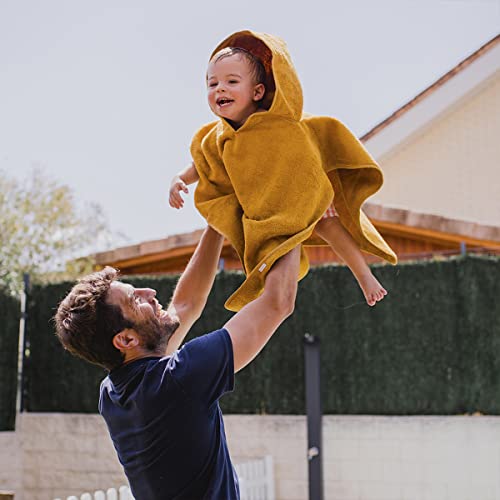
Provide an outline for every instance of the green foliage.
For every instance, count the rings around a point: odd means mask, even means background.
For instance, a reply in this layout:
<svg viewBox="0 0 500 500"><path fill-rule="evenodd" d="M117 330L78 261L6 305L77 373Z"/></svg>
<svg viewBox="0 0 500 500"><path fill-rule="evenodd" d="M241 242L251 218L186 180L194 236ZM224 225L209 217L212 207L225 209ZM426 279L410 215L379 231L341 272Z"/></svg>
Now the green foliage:
<svg viewBox="0 0 500 500"><path fill-rule="evenodd" d="M0 288L0 399L0 431L14 430L16 409L17 376L18 348L20 309L20 305L18 301L8 293L8 291Z"/></svg>
<svg viewBox="0 0 500 500"><path fill-rule="evenodd" d="M82 262L79 269L66 269L66 262L78 255L84 255L89 246L109 234L100 208L96 205L89 206L82 210L78 210L72 191L66 186L60 184L44 175L41 170L34 170L28 178L21 181L0 171L0 260L0 284L6 287L14 294L19 294L22 289L22 273L29 273L34 280L49 272L66 272L65 278L72 279L81 270ZM87 261L83 267L84 271L91 267L91 263Z"/></svg>
<svg viewBox="0 0 500 500"><path fill-rule="evenodd" d="M389 295L373 309L367 306L351 274L344 266L329 266L313 269L300 284L295 313L282 326L259 356L246 368L237 375L235 392L222 398L225 413L304 414L304 390L303 335L310 332L321 340L322 399L324 412L328 414L380 414L389 415L454 414L479 412L500 415L500 324L498 320L500 316L500 258L470 257L390 266L375 266L374 271L389 291ZM31 411L64 411L95 412L97 407L98 386L105 372L66 354L56 340L50 318L70 286L66 284L35 287L30 300L29 332L32 351L29 368L29 407ZM204 314L194 326L191 338L221 327L232 314L222 308L224 301L243 279L240 273L220 273L217 278ZM126 280L138 286L147 285L157 289L160 299L166 305L175 284L175 278L135 278Z"/></svg>

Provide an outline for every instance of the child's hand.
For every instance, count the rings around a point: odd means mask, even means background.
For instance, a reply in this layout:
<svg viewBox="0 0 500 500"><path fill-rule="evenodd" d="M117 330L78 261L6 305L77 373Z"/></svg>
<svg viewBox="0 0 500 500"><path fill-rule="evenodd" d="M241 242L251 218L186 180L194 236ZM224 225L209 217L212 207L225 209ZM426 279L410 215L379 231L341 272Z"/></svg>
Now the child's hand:
<svg viewBox="0 0 500 500"><path fill-rule="evenodd" d="M169 203L171 207L178 209L182 208L184 204L184 201L180 193L182 191L187 194L189 193L187 186L177 174L172 180L169 192Z"/></svg>

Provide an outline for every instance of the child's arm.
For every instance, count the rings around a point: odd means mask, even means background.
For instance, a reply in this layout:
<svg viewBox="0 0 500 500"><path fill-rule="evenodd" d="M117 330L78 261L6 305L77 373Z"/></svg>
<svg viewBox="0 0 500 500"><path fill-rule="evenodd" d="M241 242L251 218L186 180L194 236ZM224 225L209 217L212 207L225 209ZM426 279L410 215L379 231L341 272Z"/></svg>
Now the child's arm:
<svg viewBox="0 0 500 500"><path fill-rule="evenodd" d="M171 182L169 193L169 205L178 209L183 207L184 203L180 193L182 191L187 194L188 190L187 186L199 180L199 176L193 162L175 176L174 176Z"/></svg>

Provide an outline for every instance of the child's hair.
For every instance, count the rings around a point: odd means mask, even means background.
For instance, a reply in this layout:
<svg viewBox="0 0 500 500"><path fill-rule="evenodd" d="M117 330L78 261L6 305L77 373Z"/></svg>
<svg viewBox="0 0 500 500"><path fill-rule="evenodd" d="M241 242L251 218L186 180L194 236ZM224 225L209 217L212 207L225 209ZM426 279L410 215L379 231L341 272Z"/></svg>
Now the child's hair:
<svg viewBox="0 0 500 500"><path fill-rule="evenodd" d="M267 76L264 66L260 60L260 59L255 56L247 50L239 47L226 47L217 52L211 59L211 61L216 62L223 58L238 54L244 57L249 63L251 68L251 72L255 80L255 84L265 84Z"/></svg>

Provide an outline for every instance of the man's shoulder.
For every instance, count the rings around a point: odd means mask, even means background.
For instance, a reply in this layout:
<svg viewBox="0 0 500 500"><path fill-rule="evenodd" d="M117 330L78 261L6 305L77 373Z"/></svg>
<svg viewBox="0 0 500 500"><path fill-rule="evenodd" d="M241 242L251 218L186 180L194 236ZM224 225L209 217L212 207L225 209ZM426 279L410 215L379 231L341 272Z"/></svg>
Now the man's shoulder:
<svg viewBox="0 0 500 500"><path fill-rule="evenodd" d="M234 365L232 343L230 336L226 329L222 328L191 340L174 353L170 362L170 373L180 387L191 394L196 394L195 398L213 402L223 393L232 390L234 383Z"/></svg>
<svg viewBox="0 0 500 500"><path fill-rule="evenodd" d="M181 349L186 349L199 347L208 348L216 348L224 346L231 346L231 339L229 334L225 327L218 329L213 331L202 335L192 339L190 341L183 345Z"/></svg>
<svg viewBox="0 0 500 500"><path fill-rule="evenodd" d="M159 372L162 373L168 365L172 356L147 356L123 365L112 371L101 381L100 388L100 392L112 390L120 390L131 383L132 381L147 378L155 377Z"/></svg>
<svg viewBox="0 0 500 500"><path fill-rule="evenodd" d="M139 396L147 399L150 395L166 394L164 389L171 387L168 367L171 360L171 356L164 357L154 356L139 359L124 365L113 371L101 381L99 397L99 411L102 415L106 409L117 407L123 408Z"/></svg>
<svg viewBox="0 0 500 500"><path fill-rule="evenodd" d="M173 353L171 363L173 367L181 359L185 357L195 357L202 356L205 358L211 351L215 351L219 352L221 350L232 349L232 344L229 334L225 328L222 328L205 334L192 339L185 343L180 349Z"/></svg>

